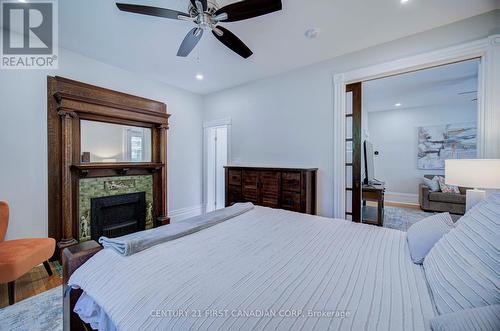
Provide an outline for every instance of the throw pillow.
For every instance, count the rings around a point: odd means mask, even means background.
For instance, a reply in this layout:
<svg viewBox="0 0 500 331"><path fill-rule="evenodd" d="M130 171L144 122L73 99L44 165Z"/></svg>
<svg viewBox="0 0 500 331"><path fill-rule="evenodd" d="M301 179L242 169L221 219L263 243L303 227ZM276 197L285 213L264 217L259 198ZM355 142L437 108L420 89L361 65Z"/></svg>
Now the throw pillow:
<svg viewBox="0 0 500 331"><path fill-rule="evenodd" d="M407 240L410 253L412 259L415 264L422 264L426 256L435 244L440 240L442 236L449 232L454 226L452 219L449 213L442 213L433 215L417 222L410 227L407 232Z"/></svg>
<svg viewBox="0 0 500 331"><path fill-rule="evenodd" d="M436 317L431 320L431 327L432 331L495 331L500 330L500 305L489 305L483 307L468 309L459 312L441 315Z"/></svg>
<svg viewBox="0 0 500 331"><path fill-rule="evenodd" d="M461 219L452 230L443 236L434 246L425 258L423 265L427 281L439 313L443 314L460 311L464 309L481 307L487 305L500 304L499 276L500 272L500 250L498 249L500 241L500 193L494 193L473 207Z"/></svg>
<svg viewBox="0 0 500 331"><path fill-rule="evenodd" d="M435 176L431 179L424 177L423 178L424 184L428 187L430 191L435 192L441 191L440 190L440 188L438 178L439 177Z"/></svg>
<svg viewBox="0 0 500 331"><path fill-rule="evenodd" d="M445 183L445 178L441 176L439 176L438 179L439 185L442 192L447 193L455 193L459 194L460 192L460 191L458 187L459 186L449 185Z"/></svg>

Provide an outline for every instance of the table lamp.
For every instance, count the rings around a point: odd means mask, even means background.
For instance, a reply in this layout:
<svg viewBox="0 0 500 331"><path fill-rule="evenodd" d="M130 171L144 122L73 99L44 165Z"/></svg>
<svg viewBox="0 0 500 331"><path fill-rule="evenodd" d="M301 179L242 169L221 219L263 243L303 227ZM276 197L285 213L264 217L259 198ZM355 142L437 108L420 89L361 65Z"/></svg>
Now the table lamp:
<svg viewBox="0 0 500 331"><path fill-rule="evenodd" d="M445 180L446 184L472 188L466 191L466 211L485 198L486 193L483 189L500 189L500 159L451 159L449 160L445 160Z"/></svg>

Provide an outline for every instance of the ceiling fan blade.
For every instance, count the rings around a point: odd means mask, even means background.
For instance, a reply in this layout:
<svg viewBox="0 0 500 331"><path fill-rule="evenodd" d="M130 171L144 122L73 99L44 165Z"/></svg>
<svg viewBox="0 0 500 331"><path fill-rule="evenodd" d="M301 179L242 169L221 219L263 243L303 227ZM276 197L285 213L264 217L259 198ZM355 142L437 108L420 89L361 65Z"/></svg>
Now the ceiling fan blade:
<svg viewBox="0 0 500 331"><path fill-rule="evenodd" d="M190 0L192 5L193 5L194 8L198 8L196 4L197 1L201 2L203 9L203 11L206 11L208 8L207 0Z"/></svg>
<svg viewBox="0 0 500 331"><path fill-rule="evenodd" d="M183 57L187 57L191 52L197 44L201 38L203 34L203 29L201 29L196 27L189 31L188 33L181 44L179 49L177 53L177 56Z"/></svg>
<svg viewBox="0 0 500 331"><path fill-rule="evenodd" d="M190 17L190 15L186 13L181 12L174 10L155 7L139 5L132 4L116 3L117 7L122 11L152 16L154 16L172 19L179 19L179 15L180 16Z"/></svg>
<svg viewBox="0 0 500 331"><path fill-rule="evenodd" d="M238 2L226 6L219 9L215 13L215 15L227 14L227 18L221 20L221 22L230 22L239 21L259 16L264 15L277 11L282 10L282 4L281 0L246 0Z"/></svg>
<svg viewBox="0 0 500 331"><path fill-rule="evenodd" d="M217 39L230 49L246 59L246 58L250 57L253 53L238 37L228 30L223 27L217 25L218 33L211 31ZM218 34L222 31L222 35Z"/></svg>

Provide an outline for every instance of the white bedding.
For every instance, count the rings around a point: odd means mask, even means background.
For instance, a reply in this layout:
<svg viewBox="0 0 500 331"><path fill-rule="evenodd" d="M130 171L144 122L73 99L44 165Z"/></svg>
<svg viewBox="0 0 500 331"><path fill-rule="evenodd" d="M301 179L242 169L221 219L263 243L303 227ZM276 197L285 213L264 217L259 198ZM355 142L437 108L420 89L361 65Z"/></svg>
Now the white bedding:
<svg viewBox="0 0 500 331"><path fill-rule="evenodd" d="M349 222L260 207L256 207L251 211L199 232L161 244L128 257L124 257L109 249L103 249L76 271L70 279L69 284L83 289L93 305L101 309L99 319L104 316L110 320L100 325L114 326L119 330L370 330L429 330L429 320L435 315L422 267L411 262L404 232Z"/></svg>

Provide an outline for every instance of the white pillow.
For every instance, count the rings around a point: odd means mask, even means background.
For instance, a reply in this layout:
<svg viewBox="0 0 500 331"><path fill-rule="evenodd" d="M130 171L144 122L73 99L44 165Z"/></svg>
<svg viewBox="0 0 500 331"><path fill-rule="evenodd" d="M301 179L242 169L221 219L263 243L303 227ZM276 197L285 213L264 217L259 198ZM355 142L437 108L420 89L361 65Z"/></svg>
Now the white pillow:
<svg viewBox="0 0 500 331"><path fill-rule="evenodd" d="M500 304L500 193L494 193L467 212L451 231L443 236L434 246L425 259L423 264L426 277L439 313L444 314L487 305Z"/></svg>
<svg viewBox="0 0 500 331"><path fill-rule="evenodd" d="M429 179L425 177L423 177L424 184L428 187L430 191L435 192L441 191L440 190L439 182L438 180L438 176L435 176L431 179Z"/></svg>
<svg viewBox="0 0 500 331"><path fill-rule="evenodd" d="M488 305L490 306L478 307L480 308L467 309L454 313L447 314L436 317L431 320L431 327L432 331L496 331L500 330L500 305Z"/></svg>
<svg viewBox="0 0 500 331"><path fill-rule="evenodd" d="M438 214L435 214L417 222L410 227L407 232L407 239L408 245L413 262L417 264L422 264L426 256L435 244L440 240L442 236L449 232L454 226L453 221L449 213L442 213Z"/></svg>

